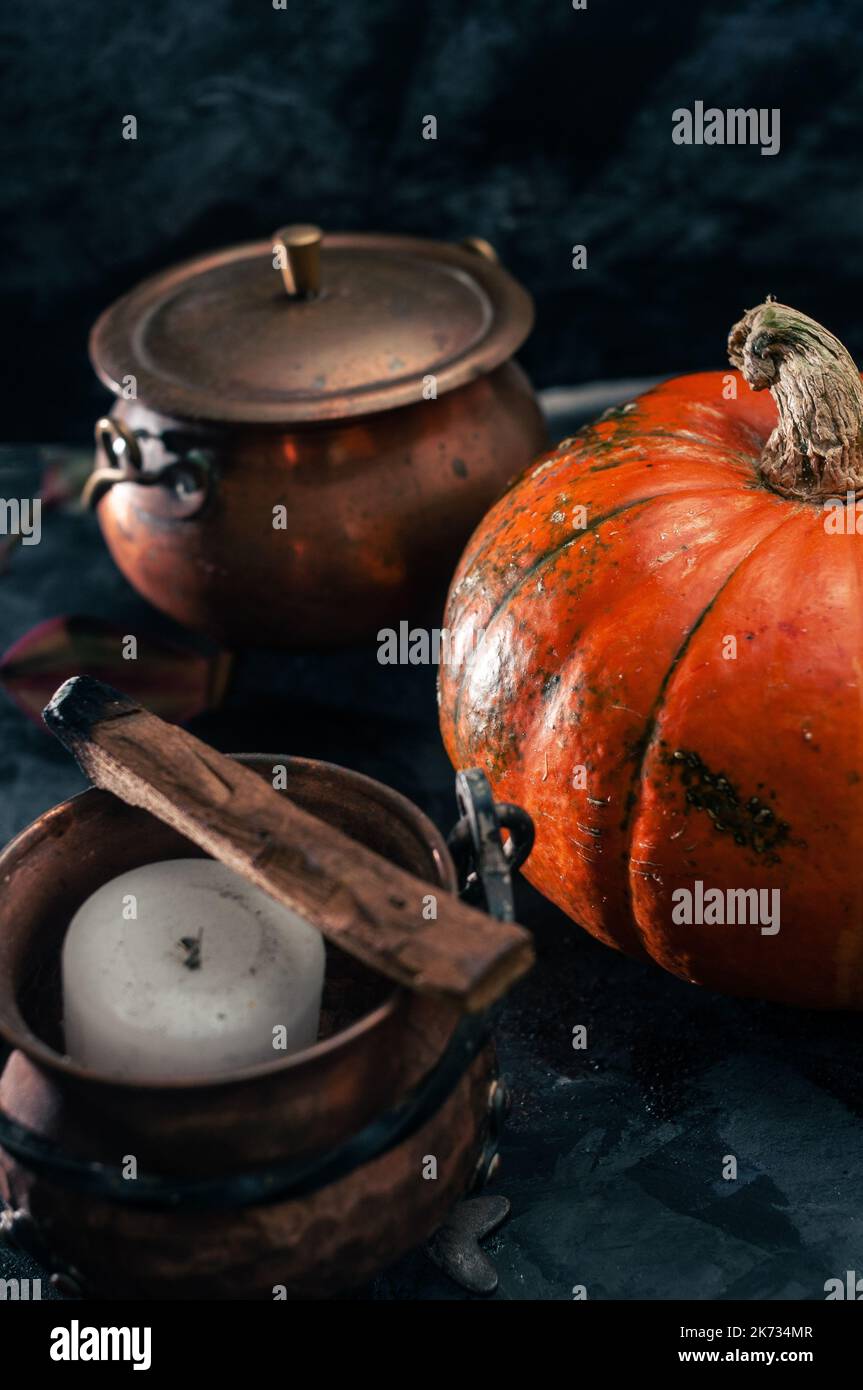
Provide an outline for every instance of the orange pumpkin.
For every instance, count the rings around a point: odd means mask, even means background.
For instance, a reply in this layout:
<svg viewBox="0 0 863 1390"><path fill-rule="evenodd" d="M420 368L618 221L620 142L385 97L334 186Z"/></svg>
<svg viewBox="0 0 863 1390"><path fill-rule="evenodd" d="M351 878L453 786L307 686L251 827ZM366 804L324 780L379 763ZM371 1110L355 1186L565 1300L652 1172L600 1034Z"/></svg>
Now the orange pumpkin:
<svg viewBox="0 0 863 1390"><path fill-rule="evenodd" d="M667 382L565 441L524 472L478 527L459 565L448 598L449 663L441 668L439 691L443 737L454 764L484 766L500 799L522 804L535 819L537 838L525 875L544 894L599 939L628 953L649 956L679 977L726 991L816 1007L863 1007L863 557L852 491L863 497L863 389L855 366L837 339L789 307L770 302L749 311L728 338L734 372L702 373Z"/></svg>

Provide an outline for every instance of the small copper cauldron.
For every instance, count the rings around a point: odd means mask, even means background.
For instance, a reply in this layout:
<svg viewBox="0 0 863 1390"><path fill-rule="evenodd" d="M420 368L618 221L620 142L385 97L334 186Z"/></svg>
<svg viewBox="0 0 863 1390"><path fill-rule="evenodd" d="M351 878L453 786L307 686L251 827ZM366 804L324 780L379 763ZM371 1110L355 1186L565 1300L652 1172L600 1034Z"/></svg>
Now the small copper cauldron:
<svg viewBox="0 0 863 1390"><path fill-rule="evenodd" d="M361 639L441 604L453 567L472 529L506 484L544 448L547 439L537 401L522 370L509 359L531 330L534 309L527 293L499 266L489 244L476 240L457 246L401 236L321 233L316 227L290 227L269 242L242 245L199 258L149 279L110 307L92 329L90 352L96 372L118 398L110 416L97 422L97 464L87 489L113 557L130 582L152 603L182 623L232 645L332 644Z"/></svg>
<svg viewBox="0 0 863 1390"><path fill-rule="evenodd" d="M0 1194L20 1213L17 1225L52 1269L71 1275L83 1290L109 1296L271 1298L281 1285L290 1296L318 1296L358 1284L434 1233L458 1199L484 1180L493 1162L502 1095L486 1018L457 1017L448 1006L397 988L329 946L321 1039L304 1052L210 1081L126 1084L100 1077L62 1055L59 956L65 929L79 905L108 879L148 862L201 853L173 829L102 791L89 790L41 816L0 854L0 1032L14 1048L0 1083ZM457 871L446 841L418 808L390 789L357 773L310 760L253 756L242 759L270 779L274 762L287 768L287 794L305 808L448 893L457 890ZM475 798L491 797L481 773L460 776L463 815L453 839L453 853L461 860L473 837L479 859L496 851L486 830L480 847ZM511 832L511 856L520 862L529 850L530 822L514 807L499 808ZM497 910L507 913L505 872L492 874ZM137 1179L126 1182L122 1169L130 1155L137 1159ZM437 1179L424 1177L424 1159L437 1159Z"/></svg>

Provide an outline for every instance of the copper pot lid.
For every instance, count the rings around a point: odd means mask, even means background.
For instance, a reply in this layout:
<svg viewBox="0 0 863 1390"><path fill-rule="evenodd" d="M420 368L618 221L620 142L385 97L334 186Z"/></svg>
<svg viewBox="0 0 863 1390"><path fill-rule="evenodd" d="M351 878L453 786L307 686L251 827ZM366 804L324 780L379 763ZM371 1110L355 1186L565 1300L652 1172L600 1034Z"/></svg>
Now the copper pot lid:
<svg viewBox="0 0 863 1390"><path fill-rule="evenodd" d="M132 376L139 401L164 415L212 421L281 424L359 416L403 405L459 387L501 364L522 344L533 324L533 304L527 292L498 265L489 244L475 239L458 246L409 237L354 233L323 234L315 227L290 227L277 234L275 241L244 244L192 260L147 279L104 312L92 330L89 353L100 379L119 396Z"/></svg>

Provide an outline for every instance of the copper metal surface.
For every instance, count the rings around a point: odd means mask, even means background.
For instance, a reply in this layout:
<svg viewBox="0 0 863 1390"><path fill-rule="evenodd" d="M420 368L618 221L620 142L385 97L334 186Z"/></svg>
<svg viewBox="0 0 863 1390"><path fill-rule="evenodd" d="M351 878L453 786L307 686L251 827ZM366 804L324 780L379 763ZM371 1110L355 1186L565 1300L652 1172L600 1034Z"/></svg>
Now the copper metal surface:
<svg viewBox="0 0 863 1390"><path fill-rule="evenodd" d="M417 615L425 605L440 612L450 576L470 532L504 487L545 445L545 430L534 394L519 367L508 363L455 392L366 419L284 433L258 428L228 431L189 425L159 416L140 402L118 401L112 417L140 437L140 450L147 474L174 465L177 476L184 477L183 452L206 460L211 480L207 505L189 516L189 494L176 495L171 487L118 482L103 494L97 511L104 536L117 565L141 594L181 623L231 645L326 645L373 637L380 628ZM284 528L272 525L276 506L284 507Z"/></svg>
<svg viewBox="0 0 863 1390"><path fill-rule="evenodd" d="M124 378L135 377L137 397L160 414L216 422L282 425L363 416L423 400L429 374L435 378L438 396L464 385L506 361L526 339L533 322L532 300L514 279L480 250L408 237L356 233L326 234L320 249L320 292L309 297L286 294L271 241L240 245L191 260L146 280L108 308L94 325L89 346L93 365L105 385L122 397Z"/></svg>
<svg viewBox="0 0 863 1390"><path fill-rule="evenodd" d="M286 292L292 297L313 298L320 293L320 252L323 236L321 229L312 225L294 224L277 231L274 241L274 250L283 253L284 258L280 268Z"/></svg>
<svg viewBox="0 0 863 1390"><path fill-rule="evenodd" d="M0 1083L0 1103L13 1118L78 1154L116 1163L133 1153L144 1170L199 1175L269 1161L338 1142L402 1096L437 1060L455 1025L450 1009L395 989L335 952L329 955L324 1027L337 1030L301 1054L205 1082L124 1083L102 1078L61 1055L58 953L66 927L77 906L107 879L145 862L197 853L169 828L102 792L89 791L43 815L0 855L5 888L0 907L0 1031L15 1049ZM270 1297L277 1283L293 1294L321 1294L359 1282L431 1234L470 1182L485 1142L493 1058L486 1049L439 1112L411 1140L308 1198L230 1212L146 1212L68 1193L31 1174L0 1153L0 1192L15 1205L28 1205L48 1246L81 1271L88 1286L109 1294L166 1297ZM276 762L288 767L288 794L314 812L448 891L455 887L454 868L439 833L411 803L367 778L325 764L274 756L253 760L265 775ZM422 1159L431 1152L438 1158L438 1180L423 1180Z"/></svg>
<svg viewBox="0 0 863 1390"><path fill-rule="evenodd" d="M494 250L480 238L460 247L413 238L353 233L319 237L319 228L284 227L272 243L237 246L175 267L141 284L103 313L91 334L91 356L100 377L118 396L107 426L100 421L95 472L87 490L113 557L126 577L147 599L182 623L233 645L326 645L361 640L404 618L437 618L452 569L475 524L504 488L547 444L545 429L535 396L521 370L507 359L528 334L534 313L529 295L497 264Z"/></svg>

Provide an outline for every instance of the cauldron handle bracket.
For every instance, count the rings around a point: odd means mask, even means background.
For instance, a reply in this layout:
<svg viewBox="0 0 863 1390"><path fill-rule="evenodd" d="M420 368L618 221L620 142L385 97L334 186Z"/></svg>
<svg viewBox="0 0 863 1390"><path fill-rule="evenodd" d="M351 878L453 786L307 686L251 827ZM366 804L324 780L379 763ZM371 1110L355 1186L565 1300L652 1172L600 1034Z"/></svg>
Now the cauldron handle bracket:
<svg viewBox="0 0 863 1390"><path fill-rule="evenodd" d="M167 514L174 519L188 519L198 514L206 503L212 487L212 460L209 450L198 448L185 449L175 459L152 471L145 470L140 440L157 437L145 431L133 431L123 422L111 416L98 419L95 429L97 464L84 486L80 499L85 507L95 509L104 495L117 483L132 482L140 486L163 488L167 503Z"/></svg>
<svg viewBox="0 0 863 1390"><path fill-rule="evenodd" d="M459 874L462 897L482 904L490 915L501 921L515 921L512 874L527 858L534 844L534 825L528 813L512 803L497 803L487 776L479 767L458 772L455 791L461 817L448 837L448 845ZM459 1286L472 1294L489 1294L495 1291L499 1281L493 1262L480 1247L480 1241L495 1230L509 1214L510 1204L505 1195L470 1195L456 1204L445 1222L425 1246L430 1259ZM499 1136L510 1097L503 1079L494 1078L488 1096L488 1134L476 1166L471 1192L477 1194L497 1169ZM509 832L505 842L501 831Z"/></svg>
<svg viewBox="0 0 863 1390"><path fill-rule="evenodd" d="M456 797L461 815L447 842L462 881L461 895L470 901L483 900L486 911L498 921L515 921L511 874L527 859L534 843L534 827L529 813L511 803L496 803L486 774L479 767L458 772L456 780ZM509 837L505 843L500 832L507 829Z"/></svg>

